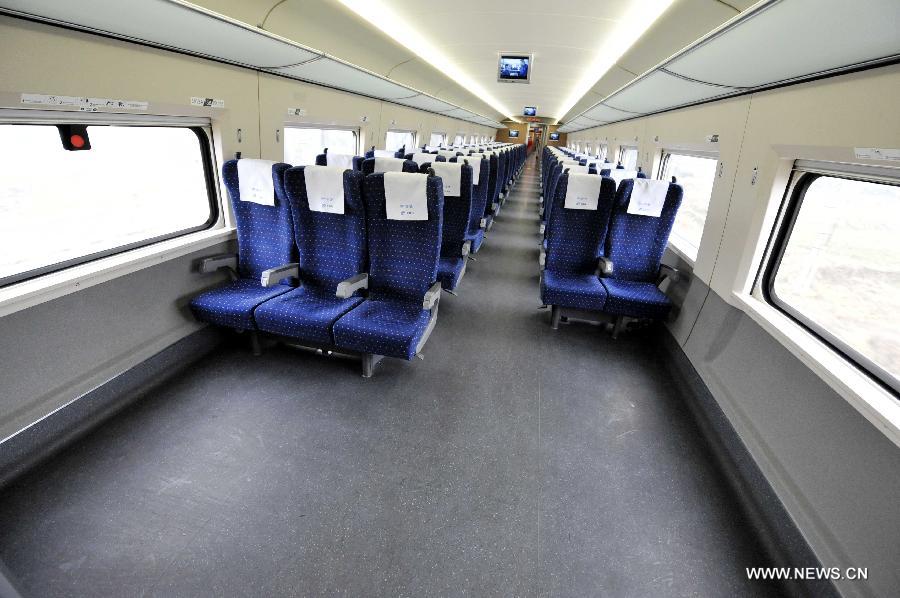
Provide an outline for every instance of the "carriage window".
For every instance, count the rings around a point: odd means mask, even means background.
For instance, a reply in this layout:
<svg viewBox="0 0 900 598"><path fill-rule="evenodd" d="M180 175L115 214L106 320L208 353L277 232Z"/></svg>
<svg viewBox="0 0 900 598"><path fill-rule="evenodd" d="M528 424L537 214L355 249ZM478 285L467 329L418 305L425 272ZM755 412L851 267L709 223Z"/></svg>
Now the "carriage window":
<svg viewBox="0 0 900 598"><path fill-rule="evenodd" d="M293 165L310 165L315 163L316 156L322 153L325 148L330 152L337 154L352 155L358 155L358 138L356 130L327 128L285 127L284 132L284 162Z"/></svg>
<svg viewBox="0 0 900 598"><path fill-rule="evenodd" d="M405 148L408 154L414 152L416 148L415 141L415 131L395 130L388 130L386 137L386 142L385 149L388 150L394 151Z"/></svg>
<svg viewBox="0 0 900 598"><path fill-rule="evenodd" d="M660 170L660 179L669 180L675 175L678 184L682 186L684 193L682 203L673 226L670 241L691 260L696 260L706 218L716 173L717 158L712 155L690 154L671 152L664 152Z"/></svg>
<svg viewBox="0 0 900 598"><path fill-rule="evenodd" d="M458 147L463 145L465 142L465 136L462 134L457 134L454 139L454 146Z"/></svg>
<svg viewBox="0 0 900 598"><path fill-rule="evenodd" d="M790 203L766 278L767 297L771 302L894 390L900 393L900 331L895 324L900 307L900 189L900 179L868 180L847 176L795 171Z"/></svg>
<svg viewBox="0 0 900 598"><path fill-rule="evenodd" d="M204 129L183 127L88 125L85 134L70 133L54 124L0 124L0 161L3 165L3 175L0 179L0 286L9 284L183 234L210 227L217 221L217 203L208 137ZM71 145L82 151L69 151L62 146L61 135L73 140Z"/></svg>
<svg viewBox="0 0 900 598"><path fill-rule="evenodd" d="M446 138L446 134L438 132L432 132L430 138L428 146L436 147L441 145L445 142Z"/></svg>
<svg viewBox="0 0 900 598"><path fill-rule="evenodd" d="M626 170L637 170L638 150L636 147L626 146L621 147L619 163L620 161Z"/></svg>
<svg viewBox="0 0 900 598"><path fill-rule="evenodd" d="M598 150L598 159L603 160L607 159L608 150L608 146L605 144L600 144Z"/></svg>

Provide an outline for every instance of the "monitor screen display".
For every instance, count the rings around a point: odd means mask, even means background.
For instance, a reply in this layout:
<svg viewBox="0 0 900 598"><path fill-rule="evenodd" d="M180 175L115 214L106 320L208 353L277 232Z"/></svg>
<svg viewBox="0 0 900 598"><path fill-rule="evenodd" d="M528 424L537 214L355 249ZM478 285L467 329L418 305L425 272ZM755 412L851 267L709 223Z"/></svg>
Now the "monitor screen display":
<svg viewBox="0 0 900 598"><path fill-rule="evenodd" d="M515 138L519 136L519 131L517 130L510 130L509 133L509 137L511 138Z"/></svg>
<svg viewBox="0 0 900 598"><path fill-rule="evenodd" d="M523 115L532 117L536 116L537 111L537 107L531 106L526 106L524 109Z"/></svg>
<svg viewBox="0 0 900 598"><path fill-rule="evenodd" d="M527 83L530 75L530 56L526 55L501 55L499 61L499 70L498 79L499 81Z"/></svg>
<svg viewBox="0 0 900 598"><path fill-rule="evenodd" d="M556 132L554 132L549 135L550 140L559 140L559 136L560 134Z"/></svg>

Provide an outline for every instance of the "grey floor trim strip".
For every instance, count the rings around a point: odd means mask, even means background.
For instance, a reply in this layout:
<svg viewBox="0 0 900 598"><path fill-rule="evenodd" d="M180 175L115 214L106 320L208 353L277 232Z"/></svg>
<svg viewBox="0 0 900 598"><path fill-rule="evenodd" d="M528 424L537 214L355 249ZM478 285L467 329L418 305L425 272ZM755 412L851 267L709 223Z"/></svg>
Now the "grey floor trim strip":
<svg viewBox="0 0 900 598"><path fill-rule="evenodd" d="M734 491L749 522L756 530L760 541L767 551L770 561L777 567L822 567L821 563L792 519L770 484L739 437L715 399L674 337L665 331L661 336L663 341L664 361L683 396L687 399L688 407L711 448L712 455ZM796 597L839 598L840 594L829 579L783 582L785 594Z"/></svg>
<svg viewBox="0 0 900 598"><path fill-rule="evenodd" d="M122 373L78 398L71 403L25 429L0 444L0 489L13 479L47 458L132 402L155 386L188 367L197 360L205 356L222 342L223 336L221 332L211 327L206 327L184 338L136 366Z"/></svg>

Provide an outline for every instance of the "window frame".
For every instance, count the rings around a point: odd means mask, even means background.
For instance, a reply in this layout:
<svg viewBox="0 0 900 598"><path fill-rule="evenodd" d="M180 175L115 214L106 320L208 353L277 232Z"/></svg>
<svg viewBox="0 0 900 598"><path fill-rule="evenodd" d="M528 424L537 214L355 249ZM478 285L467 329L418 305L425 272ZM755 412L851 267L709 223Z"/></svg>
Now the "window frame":
<svg viewBox="0 0 900 598"><path fill-rule="evenodd" d="M219 223L222 215L222 208L218 188L218 182L211 126L207 123L197 123L192 121L178 122L171 119L162 120L152 117L146 118L134 117L122 119L113 114L106 119L99 115L88 118L67 112L12 116L0 111L0 125L56 126L68 124L82 124L89 128L102 126L172 128L190 129L197 137L200 148L210 212L207 221L200 225L95 252L0 278L0 290L14 285L113 256L213 228Z"/></svg>
<svg viewBox="0 0 900 598"><path fill-rule="evenodd" d="M430 143L433 136L437 135L441 136L441 141L436 146L439 147L446 144L448 136L447 132L436 131L432 131L429 135L429 142L428 146L435 147L434 145Z"/></svg>
<svg viewBox="0 0 900 598"><path fill-rule="evenodd" d="M879 385L896 399L900 399L900 384L891 381L891 374L820 325L800 312L778 296L775 287L775 280L792 233L801 211L806 193L814 181L824 176L900 187L900 172L897 178L885 176L884 168L844 164L829 164L801 161L795 161L782 203L755 286L765 302Z"/></svg>
<svg viewBox="0 0 900 598"><path fill-rule="evenodd" d="M717 169L720 161L720 154L714 151L694 150L686 150L675 148L668 149L664 147L661 151L659 165L657 173L657 180L666 180L667 175L666 171L669 161L670 155L678 155L715 160ZM679 257L694 266L699 256L699 251L709 212L709 205L712 199L712 189L711 191L707 211L701 236L696 247L697 251L697 256L693 258L676 242L672 239L677 239L686 240L682 237L670 235L668 243L671 249L677 253ZM717 176L714 174L713 183L714 189Z"/></svg>
<svg viewBox="0 0 900 598"><path fill-rule="evenodd" d="M407 147L407 153L413 153L409 151L410 149L414 150L418 149L418 133L416 130L406 129L388 129L385 134L385 148L387 145L387 134L394 133L411 134L412 138L412 143L411 148ZM359 144L358 139L358 134L357 136L357 153L358 151Z"/></svg>
<svg viewBox="0 0 900 598"><path fill-rule="evenodd" d="M635 145L622 145L619 149L617 162L615 163L624 165L625 157L626 152L630 150L634 150L636 154L635 164L635 168L638 168L639 164L638 164L640 157L639 147Z"/></svg>
<svg viewBox="0 0 900 598"><path fill-rule="evenodd" d="M344 131L349 131L354 134L355 144L356 148L354 152L354 156L360 156L361 138L361 130L357 127L334 125L323 125L312 123L292 123L284 123L284 130L291 129L337 130ZM286 131L283 135L282 148L282 160L285 160L284 149L286 142ZM299 166L293 164L291 166Z"/></svg>

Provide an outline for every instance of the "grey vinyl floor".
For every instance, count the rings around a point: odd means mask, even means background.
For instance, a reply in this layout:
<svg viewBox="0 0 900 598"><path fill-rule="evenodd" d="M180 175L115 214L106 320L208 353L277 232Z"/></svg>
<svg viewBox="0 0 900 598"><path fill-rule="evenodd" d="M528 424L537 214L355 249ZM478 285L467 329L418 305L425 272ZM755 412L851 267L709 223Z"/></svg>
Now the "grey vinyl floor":
<svg viewBox="0 0 900 598"><path fill-rule="evenodd" d="M371 380L360 378L358 362L275 346L254 358L243 344L229 344L152 390L140 401L0 492L0 556L28 596L648 596L774 596L778 588L747 581L743 568L768 563L658 356L659 331L626 334L614 341L598 326L575 322L550 330L548 310L538 310L537 223L538 178L531 159L476 260L470 263L457 297L443 294L437 328L424 350L425 361L382 361Z"/></svg>

